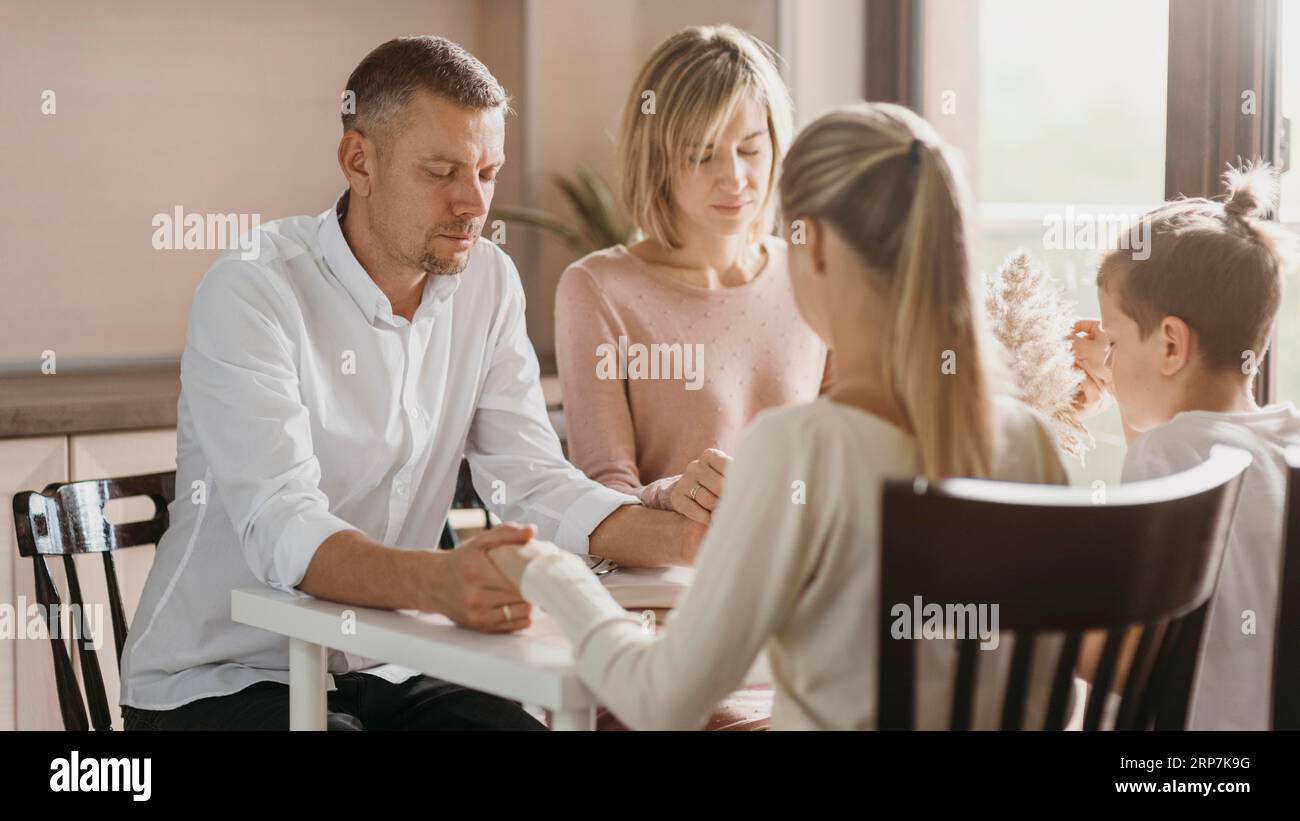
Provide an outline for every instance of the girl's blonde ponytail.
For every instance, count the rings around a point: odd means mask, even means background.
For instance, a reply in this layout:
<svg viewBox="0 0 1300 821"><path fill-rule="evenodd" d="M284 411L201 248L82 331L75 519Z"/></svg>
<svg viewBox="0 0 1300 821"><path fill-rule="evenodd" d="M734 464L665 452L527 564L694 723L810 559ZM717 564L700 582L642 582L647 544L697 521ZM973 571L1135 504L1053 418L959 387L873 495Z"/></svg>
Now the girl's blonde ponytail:
<svg viewBox="0 0 1300 821"><path fill-rule="evenodd" d="M910 422L919 451L922 473L929 477L991 477L998 436L987 359L992 342L985 331L979 285L969 257L963 185L954 172L949 153L930 126L909 110L891 104L863 104L838 108L810 124L793 143L784 163L781 205L786 219L814 218L829 224L859 253L874 278L872 284L886 301L886 327L882 328L882 384L888 386Z"/></svg>

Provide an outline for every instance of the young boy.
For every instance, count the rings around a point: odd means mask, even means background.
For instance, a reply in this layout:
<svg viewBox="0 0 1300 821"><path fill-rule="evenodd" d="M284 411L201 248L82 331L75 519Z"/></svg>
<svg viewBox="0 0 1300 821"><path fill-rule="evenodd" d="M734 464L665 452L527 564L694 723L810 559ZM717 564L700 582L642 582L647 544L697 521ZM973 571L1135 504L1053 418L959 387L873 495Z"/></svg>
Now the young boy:
<svg viewBox="0 0 1300 821"><path fill-rule="evenodd" d="M1080 324L1075 356L1087 375L1090 411L1100 404L1098 394L1112 394L1119 405L1129 444L1122 475L1124 482L1160 477L1197 466L1217 442L1247 450L1255 459L1245 475L1217 590L1211 603L1188 716L1188 729L1268 729L1270 718L1270 689L1286 492L1285 448L1300 444L1300 415L1290 402L1259 408L1252 393L1254 371L1262 361L1281 299L1282 277L1289 263L1289 234L1262 219L1274 206L1277 179L1266 165L1229 172L1227 200L1186 199L1167 203L1143 217L1150 223L1150 257L1139 261L1128 251L1112 251L1103 259L1097 275L1102 322Z"/></svg>

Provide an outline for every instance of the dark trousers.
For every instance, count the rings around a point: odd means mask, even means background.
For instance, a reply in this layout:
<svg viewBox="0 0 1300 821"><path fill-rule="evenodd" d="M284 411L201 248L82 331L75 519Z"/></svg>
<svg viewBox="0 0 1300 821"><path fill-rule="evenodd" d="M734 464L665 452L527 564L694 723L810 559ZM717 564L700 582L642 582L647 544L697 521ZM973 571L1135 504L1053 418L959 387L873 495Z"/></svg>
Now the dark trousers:
<svg viewBox="0 0 1300 821"><path fill-rule="evenodd" d="M337 689L328 693L326 724L328 730L540 730L547 729L515 702L420 674L396 685L376 676L353 672L334 676ZM125 730L287 730L289 726L289 686L275 682L259 682L233 694L200 699L171 710L144 710L122 705Z"/></svg>

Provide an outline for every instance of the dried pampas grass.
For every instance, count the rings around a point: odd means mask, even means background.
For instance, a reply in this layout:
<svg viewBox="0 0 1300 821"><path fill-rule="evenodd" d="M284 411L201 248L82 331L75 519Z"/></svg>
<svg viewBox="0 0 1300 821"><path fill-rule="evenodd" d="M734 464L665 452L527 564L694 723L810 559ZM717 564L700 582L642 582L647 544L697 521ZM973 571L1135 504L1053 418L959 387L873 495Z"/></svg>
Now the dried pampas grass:
<svg viewBox="0 0 1300 821"><path fill-rule="evenodd" d="M1082 462L1086 453L1095 446L1095 441L1080 421L1073 406L1085 376L1076 366L1070 338L1074 328L1073 305L1066 301L1043 267L1022 249L1010 255L987 283L986 304L993 332L1008 354L1008 367L1014 375L1019 398L1050 421L1062 450Z"/></svg>

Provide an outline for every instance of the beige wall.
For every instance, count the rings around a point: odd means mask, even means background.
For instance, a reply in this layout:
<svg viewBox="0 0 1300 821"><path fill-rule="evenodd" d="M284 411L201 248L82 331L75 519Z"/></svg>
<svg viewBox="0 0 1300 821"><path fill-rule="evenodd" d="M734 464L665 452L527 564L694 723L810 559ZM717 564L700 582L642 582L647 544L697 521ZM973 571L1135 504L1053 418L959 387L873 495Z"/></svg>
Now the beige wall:
<svg viewBox="0 0 1300 821"><path fill-rule="evenodd" d="M188 212L260 213L262 219L323 211L343 187L335 159L340 93L352 68L374 45L400 34L435 33L477 47L477 12L471 0L391 0L364 4L302 0L203 2L196 0L133 0L128 4L8 0L0 5L0 110L6 114L0 163L0 370L38 370L42 350L54 349L62 365L177 359L181 351L192 292L216 251L154 251L152 217L179 204ZM42 115L42 91L56 92L56 114Z"/></svg>
<svg viewBox="0 0 1300 821"><path fill-rule="evenodd" d="M189 0L133 0L129 15L118 6L77 0L51 5L34 0L11 0L0 6L0 111L6 112L6 142L0 164L0 372L38 371L42 350L55 350L61 370L178 359L193 290L217 250L158 251L151 248L152 217L181 205L187 213L260 213L262 221L327 209L343 185L336 163L339 95L349 73L367 50L400 34L437 33L458 41L482 58L513 95L518 116L508 122L506 167L497 192L497 204L531 204L566 213L551 180L586 162L616 185L613 163L618 114L638 68L659 41L686 25L731 21L785 51L799 116L861 95L861 3L857 0L397 0L358 4L304 0L234 0L217 5ZM522 230L509 233L506 249L516 260L529 297L529 328L545 367L552 357L554 284L574 255L557 241ZM43 90L56 92L56 114L41 114Z"/></svg>
<svg viewBox="0 0 1300 821"><path fill-rule="evenodd" d="M960 149L965 161L970 164L979 154L979 71L978 54L979 6L964 0L924 0L922 19L922 43L943 43L943 48L922 49L920 113L927 118L946 141ZM967 174L977 199L979 181L976 168L967 166Z"/></svg>
<svg viewBox="0 0 1300 821"><path fill-rule="evenodd" d="M787 5L793 13L785 14L783 49L791 68L789 82L796 103L795 122L799 129L831 107L860 99L865 95L865 58L863 40L866 29L865 3L860 0L814 0L809 4L796 1Z"/></svg>

